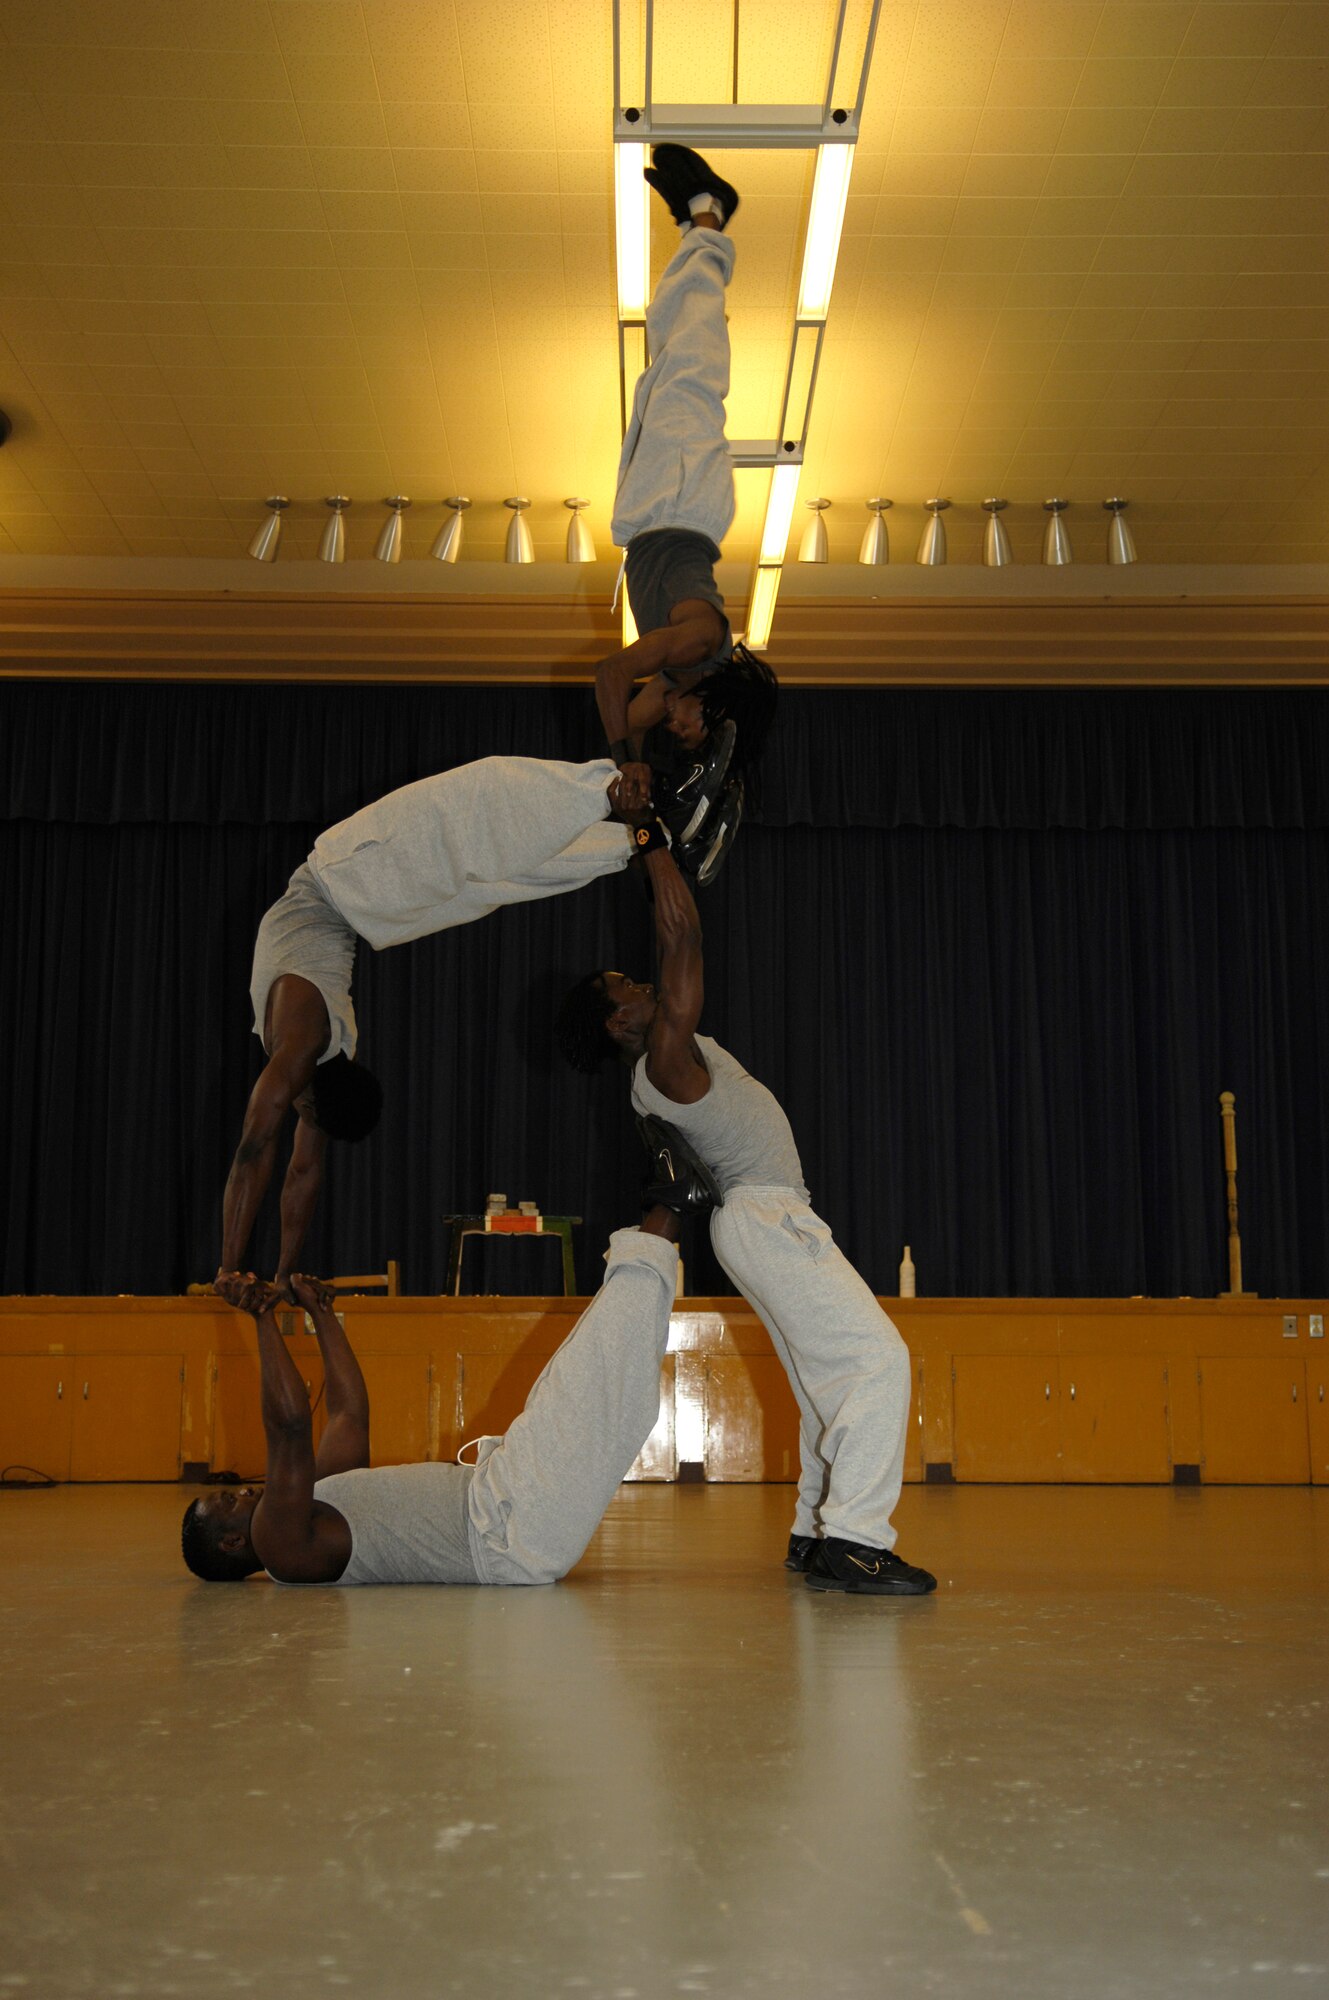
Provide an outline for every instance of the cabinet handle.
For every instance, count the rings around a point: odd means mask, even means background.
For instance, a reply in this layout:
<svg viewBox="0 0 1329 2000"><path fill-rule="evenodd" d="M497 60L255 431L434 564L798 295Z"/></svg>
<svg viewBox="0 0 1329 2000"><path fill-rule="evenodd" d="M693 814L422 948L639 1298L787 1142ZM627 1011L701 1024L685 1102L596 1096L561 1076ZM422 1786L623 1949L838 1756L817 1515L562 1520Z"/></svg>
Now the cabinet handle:
<svg viewBox="0 0 1329 2000"><path fill-rule="evenodd" d="M83 1399L87 1401L89 1392L89 1384L85 1381L83 1388Z"/></svg>
<svg viewBox="0 0 1329 2000"><path fill-rule="evenodd" d="M1050 1400L1050 1384L1045 1383L1045 1400Z"/></svg>
<svg viewBox="0 0 1329 2000"><path fill-rule="evenodd" d="M63 1400L63 1380L57 1383L57 1400Z"/></svg>
<svg viewBox="0 0 1329 2000"><path fill-rule="evenodd" d="M1070 1400L1074 1402L1076 1395L1076 1389L1074 1383L1072 1383L1069 1390Z"/></svg>
<svg viewBox="0 0 1329 2000"><path fill-rule="evenodd" d="M1296 1383L1292 1384L1292 1400L1295 1404L1298 1399L1298 1391Z"/></svg>
<svg viewBox="0 0 1329 2000"><path fill-rule="evenodd" d="M1318 1389L1318 1399L1322 1404L1324 1400L1324 1386L1322 1382Z"/></svg>

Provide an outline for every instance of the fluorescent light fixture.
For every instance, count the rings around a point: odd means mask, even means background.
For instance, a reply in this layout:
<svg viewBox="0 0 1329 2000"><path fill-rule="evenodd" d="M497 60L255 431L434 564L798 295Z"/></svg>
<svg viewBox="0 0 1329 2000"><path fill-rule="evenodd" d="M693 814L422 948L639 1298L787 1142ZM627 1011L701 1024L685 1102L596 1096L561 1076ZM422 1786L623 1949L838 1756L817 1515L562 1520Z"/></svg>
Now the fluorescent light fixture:
<svg viewBox="0 0 1329 2000"><path fill-rule="evenodd" d="M463 513L471 504L469 497L460 495L445 499L444 505L453 511L440 530L431 549L431 558L455 565L461 549L463 534Z"/></svg>
<svg viewBox="0 0 1329 2000"><path fill-rule="evenodd" d="M375 550L375 558L382 562L395 564L400 560L402 541L402 513L411 503L409 498L398 494L387 499L384 503L391 511L379 535Z"/></svg>
<svg viewBox="0 0 1329 2000"><path fill-rule="evenodd" d="M618 308L619 319L644 317L649 295L649 250L650 240L649 207L650 190L642 175L648 163L648 147L644 144L619 144L615 146L615 199L617 247Z"/></svg>
<svg viewBox="0 0 1329 2000"><path fill-rule="evenodd" d="M286 496L270 496L265 503L270 513L249 544L248 553L253 559L264 562L270 562L276 559L282 528L281 513L290 504Z"/></svg>
<svg viewBox="0 0 1329 2000"><path fill-rule="evenodd" d="M744 643L756 650L762 650L769 642L781 574L780 565L762 563L755 570Z"/></svg>
<svg viewBox="0 0 1329 2000"><path fill-rule="evenodd" d="M790 532L801 467L796 463L778 465L773 469L758 562L762 564L779 564L783 561Z"/></svg>
<svg viewBox="0 0 1329 2000"><path fill-rule="evenodd" d="M799 320L822 320L828 314L855 148L851 144L823 146L819 148L806 240L797 314Z"/></svg>

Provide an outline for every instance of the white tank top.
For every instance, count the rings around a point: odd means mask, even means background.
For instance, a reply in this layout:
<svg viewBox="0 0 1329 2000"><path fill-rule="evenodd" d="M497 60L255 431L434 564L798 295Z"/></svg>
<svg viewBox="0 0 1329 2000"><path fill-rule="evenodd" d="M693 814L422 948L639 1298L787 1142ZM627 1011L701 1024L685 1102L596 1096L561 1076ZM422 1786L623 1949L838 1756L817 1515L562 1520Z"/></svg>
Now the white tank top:
<svg viewBox="0 0 1329 2000"><path fill-rule="evenodd" d="M789 1188L802 1202L810 1199L789 1120L771 1091L745 1071L739 1062L710 1038L698 1036L694 1039L712 1082L706 1096L692 1104L675 1103L652 1085L646 1075L646 1056L640 1058L633 1071L632 1102L637 1111L661 1117L682 1132L717 1179L723 1193L745 1184Z"/></svg>

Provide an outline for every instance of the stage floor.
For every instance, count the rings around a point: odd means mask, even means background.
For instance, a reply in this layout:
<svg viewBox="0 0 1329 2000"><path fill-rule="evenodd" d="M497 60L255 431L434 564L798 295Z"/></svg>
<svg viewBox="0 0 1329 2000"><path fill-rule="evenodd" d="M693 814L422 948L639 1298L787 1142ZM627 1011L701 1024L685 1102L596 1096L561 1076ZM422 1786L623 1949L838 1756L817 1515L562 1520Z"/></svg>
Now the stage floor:
<svg viewBox="0 0 1329 2000"><path fill-rule="evenodd" d="M1329 1974L1329 1490L913 1487L900 1504L901 1551L940 1574L936 1597L888 1602L815 1596L781 1569L790 1487L626 1486L574 1578L550 1590L310 1590L196 1584L179 1566L176 1530L190 1488L104 1486L0 1493L0 1659L4 1681L4 1943L0 1989L42 1997L266 1994L424 2000L443 1995L644 2000L684 1993L799 2000L940 1994L998 2000L1324 1992Z"/></svg>

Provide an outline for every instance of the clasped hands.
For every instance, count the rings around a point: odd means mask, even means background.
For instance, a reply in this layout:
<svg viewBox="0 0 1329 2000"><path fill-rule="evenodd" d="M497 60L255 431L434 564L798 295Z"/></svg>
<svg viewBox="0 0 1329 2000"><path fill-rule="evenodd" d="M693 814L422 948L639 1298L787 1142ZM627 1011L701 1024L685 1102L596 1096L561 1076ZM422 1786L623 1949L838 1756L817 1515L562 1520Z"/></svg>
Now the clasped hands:
<svg viewBox="0 0 1329 2000"><path fill-rule="evenodd" d="M331 1309L335 1298L334 1288L326 1281L304 1274L292 1274L278 1282L260 1279L252 1272L218 1272L214 1282L213 1290L229 1304L258 1318L283 1303L294 1303L311 1312Z"/></svg>

